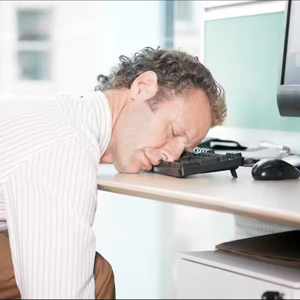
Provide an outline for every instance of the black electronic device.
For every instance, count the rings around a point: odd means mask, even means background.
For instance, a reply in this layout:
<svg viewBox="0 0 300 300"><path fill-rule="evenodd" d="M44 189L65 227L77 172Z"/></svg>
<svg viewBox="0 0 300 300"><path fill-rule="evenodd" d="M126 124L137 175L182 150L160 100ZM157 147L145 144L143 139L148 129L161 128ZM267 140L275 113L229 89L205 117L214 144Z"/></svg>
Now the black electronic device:
<svg viewBox="0 0 300 300"><path fill-rule="evenodd" d="M237 178L236 169L244 164L244 159L240 153L226 153L225 155L217 154L211 149L196 148L191 152L186 152L177 160L173 162L161 161L159 165L153 167L152 171L160 174L167 175L175 177L184 177L200 173L207 173L228 170L230 170L233 177Z"/></svg>
<svg viewBox="0 0 300 300"><path fill-rule="evenodd" d="M286 28L282 62L281 79L280 86L277 95L278 108L281 116L300 116L300 45L299 41L300 27L300 1L295 1L289 0L288 3L286 13Z"/></svg>
<svg viewBox="0 0 300 300"><path fill-rule="evenodd" d="M262 159L252 167L252 175L254 179L259 180L277 180L296 179L300 177L300 171L296 168L287 162L280 159Z"/></svg>
<svg viewBox="0 0 300 300"><path fill-rule="evenodd" d="M215 138L206 137L198 146L198 147L203 148L207 148L216 150L233 151L231 150L237 151L247 150L247 147L241 145L237 142L232 140L227 140Z"/></svg>

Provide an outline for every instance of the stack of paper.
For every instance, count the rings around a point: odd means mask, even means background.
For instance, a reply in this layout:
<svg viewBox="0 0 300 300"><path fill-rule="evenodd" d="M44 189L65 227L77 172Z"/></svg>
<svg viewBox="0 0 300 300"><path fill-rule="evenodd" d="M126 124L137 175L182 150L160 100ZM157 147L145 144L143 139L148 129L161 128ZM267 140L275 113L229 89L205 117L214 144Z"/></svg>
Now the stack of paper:
<svg viewBox="0 0 300 300"><path fill-rule="evenodd" d="M271 263L285 266L290 267L300 267L300 229L295 231L290 231L245 239L237 240L217 245L216 248L220 251L225 252L229 254L251 258Z"/></svg>

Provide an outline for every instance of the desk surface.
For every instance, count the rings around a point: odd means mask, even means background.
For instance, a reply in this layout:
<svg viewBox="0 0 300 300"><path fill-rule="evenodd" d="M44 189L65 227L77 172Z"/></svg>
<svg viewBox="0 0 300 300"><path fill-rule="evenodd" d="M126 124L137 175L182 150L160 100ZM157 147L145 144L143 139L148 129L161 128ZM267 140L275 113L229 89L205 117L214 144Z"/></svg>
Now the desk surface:
<svg viewBox="0 0 300 300"><path fill-rule="evenodd" d="M175 178L163 175L146 172L139 174L118 174L113 165L100 165L98 172L98 189L105 191L151 199L177 204L185 205L213 210L235 214L268 221L272 221L292 226L300 227L300 179L293 180L273 181L255 181L251 175L251 168L240 167L237 171L238 177L237 179L232 178L230 172L226 171L204 174L195 175L185 178Z"/></svg>

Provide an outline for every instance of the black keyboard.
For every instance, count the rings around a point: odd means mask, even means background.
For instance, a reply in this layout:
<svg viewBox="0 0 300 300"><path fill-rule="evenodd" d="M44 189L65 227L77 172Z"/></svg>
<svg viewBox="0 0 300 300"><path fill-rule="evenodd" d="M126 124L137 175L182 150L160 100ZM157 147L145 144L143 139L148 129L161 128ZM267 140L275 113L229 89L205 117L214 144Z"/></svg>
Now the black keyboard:
<svg viewBox="0 0 300 300"><path fill-rule="evenodd" d="M219 171L230 170L233 177L237 178L236 169L244 164L244 159L240 153L236 153L216 154L214 150L202 148L196 148L191 152L184 152L182 156L177 160L173 162L161 161L159 165L153 167L152 171L156 173L177 177L184 177L200 173L206 173Z"/></svg>

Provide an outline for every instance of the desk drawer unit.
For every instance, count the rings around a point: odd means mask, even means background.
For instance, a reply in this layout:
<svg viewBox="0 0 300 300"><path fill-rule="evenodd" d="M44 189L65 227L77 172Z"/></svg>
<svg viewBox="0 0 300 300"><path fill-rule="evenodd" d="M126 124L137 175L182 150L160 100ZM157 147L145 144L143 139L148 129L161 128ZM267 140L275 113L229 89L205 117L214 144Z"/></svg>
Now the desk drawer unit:
<svg viewBox="0 0 300 300"><path fill-rule="evenodd" d="M208 251L204 252L192 252L179 254L177 265L177 298L180 299L300 299L300 271L299 269L280 266L225 254L214 251Z"/></svg>

